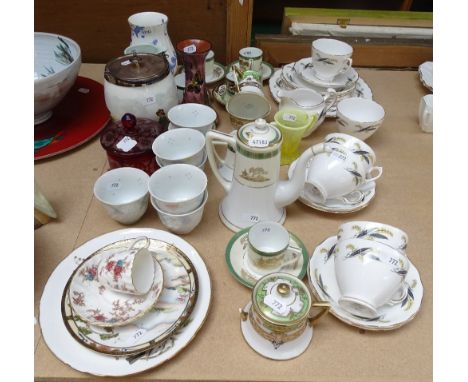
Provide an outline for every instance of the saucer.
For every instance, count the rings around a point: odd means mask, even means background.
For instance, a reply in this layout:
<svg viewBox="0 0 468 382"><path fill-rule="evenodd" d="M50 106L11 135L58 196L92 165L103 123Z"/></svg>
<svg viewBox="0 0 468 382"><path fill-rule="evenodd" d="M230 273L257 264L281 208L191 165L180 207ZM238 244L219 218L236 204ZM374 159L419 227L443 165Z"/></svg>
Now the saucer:
<svg viewBox="0 0 468 382"><path fill-rule="evenodd" d="M152 309L163 289L163 272L159 263L155 260L155 272L153 284L149 292L144 295L136 295L118 292L100 283L98 279L98 269L100 262L104 260L107 256L116 250L110 250L101 252L81 263L70 278L69 297L72 309L83 320L95 326L106 327L122 326L136 320ZM117 263L116 268L120 265Z"/></svg>
<svg viewBox="0 0 468 382"><path fill-rule="evenodd" d="M360 77L355 84L355 89L347 96L343 96L342 100L349 97L358 97L368 99L373 99L372 91L367 83ZM315 90L322 94L325 88L314 86L304 81L292 71L293 63L283 66L284 71L291 77L291 80L297 88L307 88ZM277 69L269 80L269 86L270 92L274 100L278 103L280 103L280 99L277 94L280 89L282 89L281 84L280 86L282 69ZM326 114L326 117L332 118L336 118L336 105L330 108Z"/></svg>
<svg viewBox="0 0 468 382"><path fill-rule="evenodd" d="M207 84L211 84L216 82L224 78L226 71L225 67L221 64L217 62L214 62L214 66L213 71L211 75L205 77L205 80Z"/></svg>
<svg viewBox="0 0 468 382"><path fill-rule="evenodd" d="M345 72L337 75L336 77L331 80L327 81L319 79L316 75L314 67L313 68L312 58L308 57L300 60L294 65L294 69L299 75L303 80L313 85L326 88L342 88L346 87L350 83L355 83L359 78L359 76L355 69L351 67Z"/></svg>
<svg viewBox="0 0 468 382"><path fill-rule="evenodd" d="M311 208L324 212L339 214L351 213L356 212L366 207L372 200L375 196L376 190L376 183L373 181L365 185L361 190L363 194L363 198L357 202L352 204L348 204L338 199L329 199L324 202L326 203L319 203L314 201L307 197L306 193L302 191L298 199L301 202ZM297 160L290 165L288 172L288 178L291 179ZM305 175L307 178L307 170Z"/></svg>
<svg viewBox="0 0 468 382"><path fill-rule="evenodd" d="M378 309L379 316L371 319L362 318L349 313L340 307L338 303L341 294L335 276L335 270L333 250L337 240L337 236L331 236L316 247L310 259L308 270L309 285L310 285L313 293L318 299L330 302L331 306L330 313L342 321L350 325L367 330L390 330L398 328L410 322L418 312L420 308L423 295L423 286L418 271L414 265L410 262L409 270L406 277L408 289L407 297L400 303L393 305L385 305Z"/></svg>
<svg viewBox="0 0 468 382"><path fill-rule="evenodd" d="M262 61L261 69L262 75L262 81L266 81L267 80L271 77L274 72L274 68L268 62ZM238 64L239 61L238 60L233 62L229 65L229 70L231 70L232 66L236 64Z"/></svg>
<svg viewBox="0 0 468 382"><path fill-rule="evenodd" d="M67 285L64 291L61 304L63 321L69 333L83 346L101 353L116 355L131 355L149 350L169 337L185 323L189 317L197 300L198 282L196 271L188 257L179 248L159 240L150 239L149 249L153 255L155 263L161 268L164 275L164 284L162 292L157 302L151 310L141 318L127 325L111 328L94 326L84 321L77 315L71 309ZM104 248L96 253L112 248L128 248L130 240L121 240Z"/></svg>
<svg viewBox="0 0 468 382"><path fill-rule="evenodd" d="M213 96L217 102L224 106L226 105L229 99L229 93L227 92L227 88L226 84L220 84L214 88L212 92Z"/></svg>
<svg viewBox="0 0 468 382"><path fill-rule="evenodd" d="M240 324L242 333L245 340L251 348L259 354L269 359L276 360L287 360L295 358L302 354L309 346L312 340L313 334L313 328L308 324L304 332L297 339L283 343L272 342L263 337L258 333L256 332L248 318L244 320L241 318ZM243 309L244 312L248 312L252 303L250 301Z"/></svg>
<svg viewBox="0 0 468 382"><path fill-rule="evenodd" d="M269 273L276 272L286 272L302 279L306 273L308 261L308 253L302 241L296 236L290 232L290 243L283 261L288 263L276 269L263 270L256 267L248 260L247 250L248 246L248 234L250 227L238 232L232 237L227 246L225 256L229 270L236 280L245 286L253 288L255 284L260 278ZM297 261L293 260L297 257Z"/></svg>
<svg viewBox="0 0 468 382"><path fill-rule="evenodd" d="M429 61L427 61L420 65L418 69L420 79L423 85L432 92L433 92L433 62Z"/></svg>

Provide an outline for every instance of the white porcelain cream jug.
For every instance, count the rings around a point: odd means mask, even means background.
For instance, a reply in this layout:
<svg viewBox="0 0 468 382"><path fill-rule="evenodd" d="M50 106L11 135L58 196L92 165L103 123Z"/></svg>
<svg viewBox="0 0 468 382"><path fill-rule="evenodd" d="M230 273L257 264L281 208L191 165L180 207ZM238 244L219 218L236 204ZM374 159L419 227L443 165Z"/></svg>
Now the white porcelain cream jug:
<svg viewBox="0 0 468 382"><path fill-rule="evenodd" d="M323 96L318 92L312 89L302 88L290 90L279 89L277 95L280 99L279 109L288 108L298 108L310 114L318 114L318 120L314 128L307 132L306 136L310 135L324 120L329 109L336 104L337 94L335 90L331 88L327 89Z"/></svg>
<svg viewBox="0 0 468 382"><path fill-rule="evenodd" d="M241 127L235 136L212 130L206 134L206 148L211 169L227 194L220 204L219 209L219 214L222 221L230 230L237 231L264 220L283 223L286 216L285 207L297 199L305 183L306 165L310 158L317 154L331 150L322 143L309 147L299 158L292 177L289 181L279 181L282 136L280 130L262 119L258 119L254 122L249 123ZM235 152L234 171L232 181L226 180L219 171L214 146L220 141L225 141Z"/></svg>

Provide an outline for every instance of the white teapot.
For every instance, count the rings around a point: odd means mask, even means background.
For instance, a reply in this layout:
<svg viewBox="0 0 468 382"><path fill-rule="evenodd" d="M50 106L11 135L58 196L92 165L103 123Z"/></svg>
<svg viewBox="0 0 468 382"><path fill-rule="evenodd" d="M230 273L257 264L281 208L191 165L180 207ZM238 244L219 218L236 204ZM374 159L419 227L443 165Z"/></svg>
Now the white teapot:
<svg viewBox="0 0 468 382"><path fill-rule="evenodd" d="M290 180L284 181L279 180L282 137L280 130L262 119L258 119L254 122L246 124L240 128L235 136L212 130L206 134L206 148L210 165L214 174L227 193L219 207L219 214L222 221L229 229L236 231L250 226L258 222L267 220L281 223L285 221L286 213L284 207L294 202L299 196L305 182L306 164L313 155L331 150L322 143L310 147L297 159L297 164ZM219 141L227 143L234 151L235 158L232 181L225 179L219 171L214 147Z"/></svg>

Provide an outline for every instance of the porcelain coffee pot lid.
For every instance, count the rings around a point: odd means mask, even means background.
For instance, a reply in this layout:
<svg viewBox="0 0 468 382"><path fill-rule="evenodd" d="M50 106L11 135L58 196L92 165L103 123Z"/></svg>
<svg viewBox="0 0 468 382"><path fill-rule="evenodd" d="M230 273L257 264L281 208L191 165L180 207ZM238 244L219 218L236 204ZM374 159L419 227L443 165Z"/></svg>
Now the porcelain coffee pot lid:
<svg viewBox="0 0 468 382"><path fill-rule="evenodd" d="M135 87L152 84L163 79L168 75L170 70L168 61L164 54L135 53L116 58L110 62L105 66L104 76L107 81L117 85L128 87Z"/></svg>
<svg viewBox="0 0 468 382"><path fill-rule="evenodd" d="M267 123L264 119L257 119L253 122L245 125L240 128L238 132L238 137L242 143L250 147L255 148L270 148L275 146L281 143L282 139L281 133L279 129L272 125Z"/></svg>
<svg viewBox="0 0 468 382"><path fill-rule="evenodd" d="M279 272L266 275L257 282L252 293L252 302L255 310L265 320L275 325L290 326L302 321L307 318L311 305L311 296L309 291L305 284L296 277L286 273Z"/></svg>

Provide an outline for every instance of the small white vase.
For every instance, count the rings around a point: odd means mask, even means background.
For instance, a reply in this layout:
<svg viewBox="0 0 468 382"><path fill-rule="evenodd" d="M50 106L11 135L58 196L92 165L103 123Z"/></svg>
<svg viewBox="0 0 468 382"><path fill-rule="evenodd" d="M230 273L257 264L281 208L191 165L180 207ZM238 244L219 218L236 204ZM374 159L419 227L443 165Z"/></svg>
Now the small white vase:
<svg viewBox="0 0 468 382"><path fill-rule="evenodd" d="M128 20L131 30L131 46L135 45L150 44L164 51L168 60L171 72L174 76L177 66L177 58L175 50L167 31L168 18L165 14L154 12L142 12L131 15Z"/></svg>

